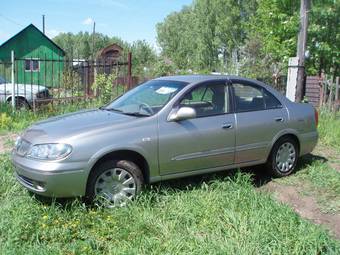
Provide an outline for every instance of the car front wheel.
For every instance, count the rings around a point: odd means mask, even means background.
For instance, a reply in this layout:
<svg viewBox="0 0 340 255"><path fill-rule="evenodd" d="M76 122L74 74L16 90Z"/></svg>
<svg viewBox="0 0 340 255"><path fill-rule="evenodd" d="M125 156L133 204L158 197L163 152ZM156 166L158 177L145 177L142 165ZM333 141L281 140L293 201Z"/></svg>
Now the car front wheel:
<svg viewBox="0 0 340 255"><path fill-rule="evenodd" d="M283 137L276 142L272 149L271 153L267 162L267 168L271 175L275 177L282 177L286 176L290 174L294 171L296 166L299 153L297 144L295 140L290 137Z"/></svg>
<svg viewBox="0 0 340 255"><path fill-rule="evenodd" d="M144 181L142 173L139 167L133 162L126 160L110 160L101 164L92 171L90 175L87 187L86 198L87 202L94 202L109 207L117 207L126 205L130 201L135 198L138 193L140 193Z"/></svg>

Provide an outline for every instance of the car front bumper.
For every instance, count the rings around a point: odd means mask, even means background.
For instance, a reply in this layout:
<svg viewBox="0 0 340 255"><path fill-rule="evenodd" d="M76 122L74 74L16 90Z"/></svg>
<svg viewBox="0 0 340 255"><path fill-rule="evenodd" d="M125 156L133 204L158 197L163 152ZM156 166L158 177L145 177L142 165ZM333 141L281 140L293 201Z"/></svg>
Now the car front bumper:
<svg viewBox="0 0 340 255"><path fill-rule="evenodd" d="M71 197L84 196L86 191L86 186L88 174L87 174L85 162L47 162L25 158L18 155L13 150L12 155L12 162L15 168L15 175L19 183L31 191L38 194L49 197Z"/></svg>

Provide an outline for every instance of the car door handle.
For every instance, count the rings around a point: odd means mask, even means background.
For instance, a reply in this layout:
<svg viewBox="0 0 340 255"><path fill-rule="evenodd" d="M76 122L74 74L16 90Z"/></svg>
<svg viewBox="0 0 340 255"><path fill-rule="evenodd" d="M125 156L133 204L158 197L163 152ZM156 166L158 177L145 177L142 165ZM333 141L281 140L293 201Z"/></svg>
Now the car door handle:
<svg viewBox="0 0 340 255"><path fill-rule="evenodd" d="M222 126L223 129L232 129L233 127L232 123L223 123Z"/></svg>
<svg viewBox="0 0 340 255"><path fill-rule="evenodd" d="M276 117L274 120L277 122L282 122L285 120L281 117Z"/></svg>

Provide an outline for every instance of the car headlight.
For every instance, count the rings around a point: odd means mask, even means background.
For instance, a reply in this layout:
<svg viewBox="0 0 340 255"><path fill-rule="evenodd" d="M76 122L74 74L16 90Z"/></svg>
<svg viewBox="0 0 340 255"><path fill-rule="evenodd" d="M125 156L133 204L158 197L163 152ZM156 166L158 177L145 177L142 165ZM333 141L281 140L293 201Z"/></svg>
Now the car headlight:
<svg viewBox="0 0 340 255"><path fill-rule="evenodd" d="M63 144L58 143L54 144L39 144L32 146L30 150L27 154L27 157L44 160L55 160L64 158L70 154L72 150L71 146L67 144Z"/></svg>
<svg viewBox="0 0 340 255"><path fill-rule="evenodd" d="M15 144L15 148L17 148L21 145L22 141L21 137L19 135L16 139Z"/></svg>

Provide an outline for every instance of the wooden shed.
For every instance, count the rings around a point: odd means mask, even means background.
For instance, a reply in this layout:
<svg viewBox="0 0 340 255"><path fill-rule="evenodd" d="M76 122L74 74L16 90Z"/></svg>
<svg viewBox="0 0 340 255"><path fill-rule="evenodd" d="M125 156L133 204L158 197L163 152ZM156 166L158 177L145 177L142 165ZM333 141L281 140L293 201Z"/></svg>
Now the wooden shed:
<svg viewBox="0 0 340 255"><path fill-rule="evenodd" d="M11 51L13 50L15 54L15 82L22 84L34 84L45 85L49 87L57 86L58 81L62 74L64 66L63 62L65 55L64 49L62 49L32 24L31 24L5 42L0 47L0 65L2 62L2 68L7 69L11 68L9 64L11 60ZM7 70L0 71L8 81L11 77L8 77L11 72Z"/></svg>

